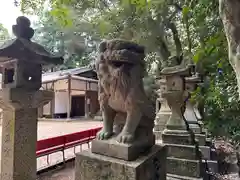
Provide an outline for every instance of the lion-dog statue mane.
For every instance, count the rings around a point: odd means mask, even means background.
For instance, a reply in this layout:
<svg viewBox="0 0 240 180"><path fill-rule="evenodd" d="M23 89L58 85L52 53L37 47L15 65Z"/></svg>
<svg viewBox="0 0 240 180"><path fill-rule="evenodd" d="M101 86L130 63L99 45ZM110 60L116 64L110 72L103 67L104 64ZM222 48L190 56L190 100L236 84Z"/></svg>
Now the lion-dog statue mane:
<svg viewBox="0 0 240 180"><path fill-rule="evenodd" d="M144 47L128 41L117 39L114 40L104 41L99 45L99 56L96 63L96 68L99 80L99 101L103 119L103 128L97 135L98 140L104 140L108 139L114 135L119 143L133 143L138 138L154 137L153 131L155 112L153 106L148 99L145 93L143 85L143 80L145 69L145 51Z"/></svg>

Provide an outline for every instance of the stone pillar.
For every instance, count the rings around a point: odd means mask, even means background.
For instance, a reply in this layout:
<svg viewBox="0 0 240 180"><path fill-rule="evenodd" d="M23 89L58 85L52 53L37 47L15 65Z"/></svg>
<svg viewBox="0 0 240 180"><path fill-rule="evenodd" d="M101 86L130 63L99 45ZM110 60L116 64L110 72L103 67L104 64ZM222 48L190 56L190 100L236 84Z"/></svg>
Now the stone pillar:
<svg viewBox="0 0 240 180"><path fill-rule="evenodd" d="M55 65L63 62L62 57L57 57L52 55L48 52L40 45L31 41L35 31L30 27L31 23L26 17L21 16L16 19L17 24L12 26L13 34L17 37L9 42L6 42L4 47L0 49L0 64L3 70L2 83L2 88L0 102L1 109L3 109L2 136L1 168L1 180L36 180L36 151L38 107L46 104L53 98L53 92L39 90L41 87L42 69L42 65L55 64Z"/></svg>
<svg viewBox="0 0 240 180"><path fill-rule="evenodd" d="M200 78L197 76L192 76L190 77L186 77L185 80L186 90L189 94L190 97L189 98L186 102L186 108L184 114L184 116L188 123L190 128L192 129L194 133L199 134L202 132L200 124L199 125L198 120L194 110L194 104L196 104L197 103L192 101L190 93L191 94L194 90L195 91L197 87L197 83L201 82L200 81Z"/></svg>
<svg viewBox="0 0 240 180"><path fill-rule="evenodd" d="M155 120L154 132L156 137L156 142L161 142L162 138L162 132L164 129L166 125L168 119L170 118L171 114L171 110L166 99L162 97L162 93L166 87L166 81L165 79L161 79L159 82L160 86L160 89L157 91L159 96L158 100L161 104L159 112L158 110L157 112Z"/></svg>
<svg viewBox="0 0 240 180"><path fill-rule="evenodd" d="M198 102L195 102L193 106L193 110L196 116L198 123L199 124L201 129L201 133L205 134L207 137L207 129L204 127L203 118L200 112L199 111L199 106Z"/></svg>
<svg viewBox="0 0 240 180"><path fill-rule="evenodd" d="M156 102L156 115L158 113L160 109L160 104L159 106L160 101L159 103L159 98L157 98L155 104Z"/></svg>
<svg viewBox="0 0 240 180"><path fill-rule="evenodd" d="M10 89L3 89L1 96L1 108L3 108L2 140L1 165L1 180L21 180L19 179L36 180L36 153L37 131L37 121L38 115L37 110L39 106L46 104L52 99L53 93L46 91L28 91L25 89L15 88Z"/></svg>

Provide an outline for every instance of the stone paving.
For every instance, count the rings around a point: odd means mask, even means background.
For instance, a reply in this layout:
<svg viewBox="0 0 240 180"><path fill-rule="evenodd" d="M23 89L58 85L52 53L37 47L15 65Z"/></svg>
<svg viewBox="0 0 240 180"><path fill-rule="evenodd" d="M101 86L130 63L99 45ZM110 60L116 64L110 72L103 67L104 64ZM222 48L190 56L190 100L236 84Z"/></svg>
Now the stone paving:
<svg viewBox="0 0 240 180"><path fill-rule="evenodd" d="M76 120L74 121L68 121L70 122L62 121L39 121L38 124L38 140L57 136L76 132L88 129L100 127L102 126L102 122L98 121L86 120ZM53 154L49 155L50 165L52 165L62 161L62 155L61 151ZM47 162L47 158L45 155L44 157L38 158L37 161L37 169L42 169L48 166ZM65 151L65 158L67 159L73 157L74 157L74 153L73 148L71 148ZM80 147L76 147L76 152L80 152ZM87 145L83 145L83 149L88 149ZM2 129L0 125L0 134L2 133ZM1 137L0 139L0 147L1 145Z"/></svg>

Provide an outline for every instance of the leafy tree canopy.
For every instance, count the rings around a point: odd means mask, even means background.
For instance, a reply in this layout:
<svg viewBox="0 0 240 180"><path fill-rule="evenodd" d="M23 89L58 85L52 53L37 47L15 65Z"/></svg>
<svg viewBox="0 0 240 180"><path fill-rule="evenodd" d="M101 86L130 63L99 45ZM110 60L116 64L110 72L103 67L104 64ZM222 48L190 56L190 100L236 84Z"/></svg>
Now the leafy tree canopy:
<svg viewBox="0 0 240 180"><path fill-rule="evenodd" d="M240 116L238 96L235 75L228 61L227 48L227 43L218 11L218 0L153 0L66 0L15 0L15 3L20 6L23 12L36 14L41 18L36 26L38 32L36 36L36 40L44 44L50 49L55 52L65 52L66 56L71 60L66 62L65 66L70 67L89 63L96 55L96 48L99 42L104 39L119 38L135 41L146 46L147 53L146 62L149 75L145 80L146 84L146 88L150 94L157 88L154 81L161 69L166 66L170 66L178 64L194 63L197 65L196 70L205 77L205 83L202 89L197 90L194 97L198 99L203 109L205 109L205 119L210 131L215 135L222 134L236 138L240 132L239 122ZM41 9L46 9L43 14Z"/></svg>

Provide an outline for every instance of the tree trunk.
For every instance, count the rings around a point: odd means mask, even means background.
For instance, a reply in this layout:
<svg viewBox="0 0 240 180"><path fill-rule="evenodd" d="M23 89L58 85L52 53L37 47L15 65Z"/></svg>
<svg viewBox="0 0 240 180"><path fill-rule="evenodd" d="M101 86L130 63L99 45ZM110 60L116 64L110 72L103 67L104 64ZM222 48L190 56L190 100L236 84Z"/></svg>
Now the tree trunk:
<svg viewBox="0 0 240 180"><path fill-rule="evenodd" d="M240 45L240 0L219 0L219 8L220 16L222 20L224 27L225 32L228 43L228 51L230 64L231 64L235 72L238 86L239 96L240 94Z"/></svg>

